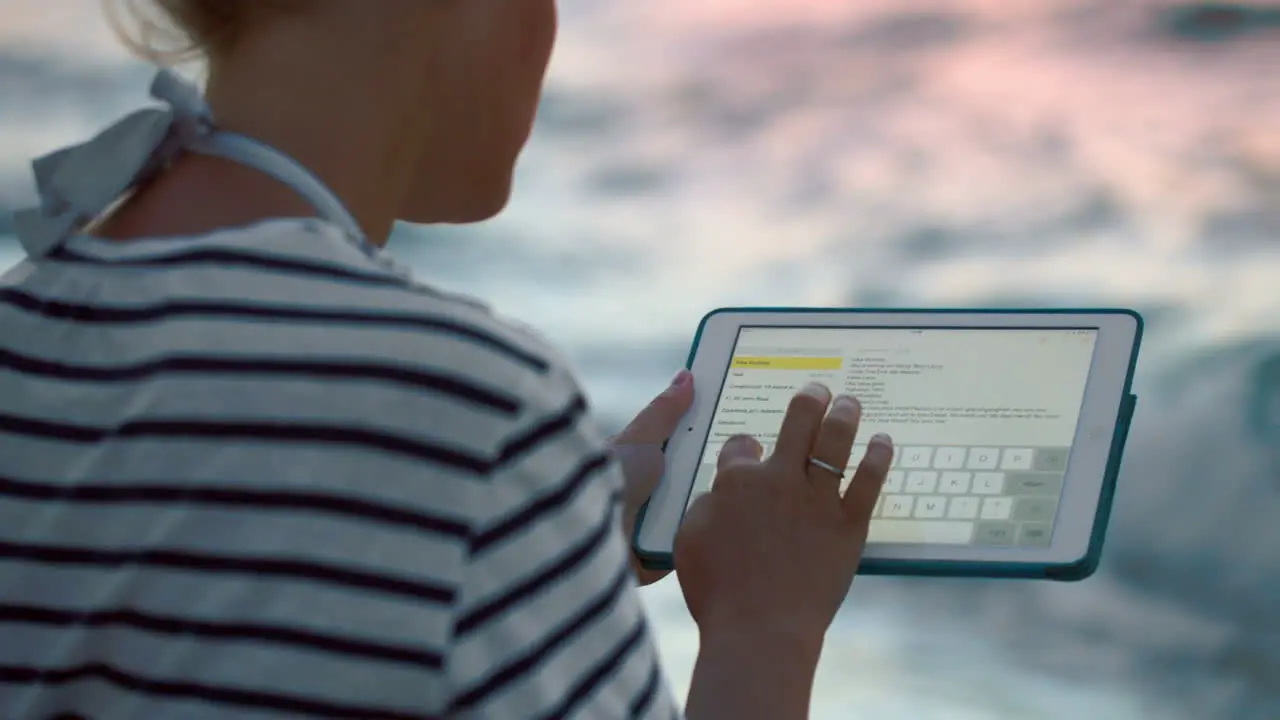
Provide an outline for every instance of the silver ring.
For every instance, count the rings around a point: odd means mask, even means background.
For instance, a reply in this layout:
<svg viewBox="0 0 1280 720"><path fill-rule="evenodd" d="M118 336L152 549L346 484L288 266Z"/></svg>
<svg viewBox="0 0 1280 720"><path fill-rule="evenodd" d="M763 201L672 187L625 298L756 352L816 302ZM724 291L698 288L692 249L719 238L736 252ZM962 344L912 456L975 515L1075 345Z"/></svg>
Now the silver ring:
<svg viewBox="0 0 1280 720"><path fill-rule="evenodd" d="M843 479L845 473L845 469L838 468L815 457L810 456L808 459L809 464L829 472Z"/></svg>

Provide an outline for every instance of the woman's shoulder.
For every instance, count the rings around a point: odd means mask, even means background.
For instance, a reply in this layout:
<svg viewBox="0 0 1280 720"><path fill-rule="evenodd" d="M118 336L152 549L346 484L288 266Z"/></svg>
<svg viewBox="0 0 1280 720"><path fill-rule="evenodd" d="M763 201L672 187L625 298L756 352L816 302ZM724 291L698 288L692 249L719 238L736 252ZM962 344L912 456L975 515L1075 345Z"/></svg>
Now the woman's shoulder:
<svg viewBox="0 0 1280 720"><path fill-rule="evenodd" d="M123 363L153 363L169 356L254 359L307 373L337 413L373 415L379 422L395 419L470 439L469 446L492 450L540 417L582 405L576 380L558 352L534 329L502 317L475 299L440 291L419 282L383 253L366 251L326 222L282 219L197 236L116 242L79 236L18 274L0 292L0 326L20 336L47 338L49 355L70 356L85 351L105 360L101 332L109 333ZM96 348L51 347L89 335L40 332L68 321L96 332ZM396 388L394 393L359 391L359 387ZM352 398L379 397L377 408Z"/></svg>

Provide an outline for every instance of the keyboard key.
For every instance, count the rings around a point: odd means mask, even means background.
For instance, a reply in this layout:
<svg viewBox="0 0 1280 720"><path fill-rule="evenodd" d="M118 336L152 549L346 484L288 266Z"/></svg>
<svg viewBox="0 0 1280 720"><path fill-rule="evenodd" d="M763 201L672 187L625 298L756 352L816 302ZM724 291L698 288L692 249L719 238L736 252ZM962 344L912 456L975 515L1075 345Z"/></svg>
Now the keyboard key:
<svg viewBox="0 0 1280 720"><path fill-rule="evenodd" d="M1012 545L1014 541L1015 524L1010 522L978 522L976 528L974 543L979 545L1002 546Z"/></svg>
<svg viewBox="0 0 1280 720"><path fill-rule="evenodd" d="M946 499L941 497L933 496L925 496L917 499L914 515L917 518L927 519L940 518L945 516Z"/></svg>
<svg viewBox="0 0 1280 720"><path fill-rule="evenodd" d="M966 448L956 447L942 447L935 451L933 462L933 467L937 469L959 469L964 467L966 452Z"/></svg>
<svg viewBox="0 0 1280 720"><path fill-rule="evenodd" d="M932 459L933 449L928 447L907 447L902 452L902 467L907 468L929 468Z"/></svg>
<svg viewBox="0 0 1280 720"><path fill-rule="evenodd" d="M981 518L985 520L1004 520L1010 518L1013 506L1013 502L1011 498L1003 497L992 497L990 498L985 498L982 502Z"/></svg>
<svg viewBox="0 0 1280 720"><path fill-rule="evenodd" d="M968 453L967 463L966 468L973 470L992 470L997 469L1000 451L996 448L971 448Z"/></svg>
<svg viewBox="0 0 1280 720"><path fill-rule="evenodd" d="M1065 472L1069 456L1069 448L1036 449L1033 454L1033 469L1038 471L1057 472Z"/></svg>
<svg viewBox="0 0 1280 720"><path fill-rule="evenodd" d="M980 499L975 497L963 496L950 499L947 517L955 519L974 519L978 516L980 505Z"/></svg>
<svg viewBox="0 0 1280 720"><path fill-rule="evenodd" d="M868 534L868 542L872 543L953 544L962 545L971 543L975 524L971 522L940 520L916 520L882 519L871 522Z"/></svg>
<svg viewBox="0 0 1280 720"><path fill-rule="evenodd" d="M906 492L917 494L926 494L935 492L938 480L938 473L935 471L912 471L908 473L906 481Z"/></svg>
<svg viewBox="0 0 1280 720"><path fill-rule="evenodd" d="M877 501L873 509L872 517L879 517L882 511L884 502L884 495L877 496Z"/></svg>
<svg viewBox="0 0 1280 720"><path fill-rule="evenodd" d="M974 474L973 483L973 493L984 495L997 495L1002 492L1004 485L1005 477L1004 473L979 472Z"/></svg>
<svg viewBox="0 0 1280 720"><path fill-rule="evenodd" d="M902 470L890 470L887 474L885 482L882 488L882 494L894 494L902 492L905 482L906 472Z"/></svg>
<svg viewBox="0 0 1280 720"><path fill-rule="evenodd" d="M905 468L906 454L907 447L895 445L894 450L892 464L893 467Z"/></svg>
<svg viewBox="0 0 1280 720"><path fill-rule="evenodd" d="M963 494L968 492L971 480L971 473L967 472L948 471L941 474L939 491L943 493L952 494Z"/></svg>
<svg viewBox="0 0 1280 720"><path fill-rule="evenodd" d="M886 518L903 518L910 517L912 511L915 498L911 496L896 495L885 498L882 516Z"/></svg>
<svg viewBox="0 0 1280 720"><path fill-rule="evenodd" d="M1032 467L1032 461L1033 451L1030 449L1005 449L1002 454L1001 469L1008 470L1030 470Z"/></svg>
<svg viewBox="0 0 1280 720"><path fill-rule="evenodd" d="M1061 493L1063 484L1063 475L1056 473L1009 473L1006 477L1006 494L1022 496L1040 496L1059 497Z"/></svg>
<svg viewBox="0 0 1280 720"><path fill-rule="evenodd" d="M1051 543L1051 526L1047 523L1025 523L1020 528L1018 540L1018 545L1032 547L1048 547Z"/></svg>
<svg viewBox="0 0 1280 720"><path fill-rule="evenodd" d="M1017 499L1012 517L1016 520L1042 522L1051 522L1056 516L1057 498L1027 497Z"/></svg>

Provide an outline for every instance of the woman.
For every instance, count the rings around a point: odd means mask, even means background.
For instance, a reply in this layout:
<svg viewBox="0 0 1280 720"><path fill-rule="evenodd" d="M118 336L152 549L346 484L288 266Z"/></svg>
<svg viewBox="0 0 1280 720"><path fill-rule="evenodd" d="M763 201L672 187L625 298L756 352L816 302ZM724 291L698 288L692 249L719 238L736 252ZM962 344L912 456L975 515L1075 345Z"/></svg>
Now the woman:
<svg viewBox="0 0 1280 720"><path fill-rule="evenodd" d="M380 251L394 221L461 223L488 219L506 204L514 161L528 136L556 31L553 0L310 0L164 0L158 3L208 61L207 105L195 90L162 72L153 90L170 108L133 114L91 141L35 162L42 204L15 219L28 258L0 280L0 623L0 715L6 718L527 717L668 717L679 714L665 686L635 586L659 579L634 568L625 533L662 471L661 445L691 402L693 387L684 372L611 443L600 437L572 374L541 339L468 300L416 283ZM843 499L838 488L859 421L857 402L813 385L796 394L769 459L752 438L736 438L724 446L715 490L694 503L677 544L680 584L700 631L701 649L686 710L689 718L803 717L824 633L849 588L892 450L888 438L874 437Z"/></svg>

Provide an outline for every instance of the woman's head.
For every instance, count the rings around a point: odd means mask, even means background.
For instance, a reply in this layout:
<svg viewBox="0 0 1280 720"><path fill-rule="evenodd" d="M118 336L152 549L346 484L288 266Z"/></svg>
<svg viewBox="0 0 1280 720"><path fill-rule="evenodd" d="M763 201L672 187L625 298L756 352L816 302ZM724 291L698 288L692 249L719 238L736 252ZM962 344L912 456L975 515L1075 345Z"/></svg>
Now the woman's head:
<svg viewBox="0 0 1280 720"><path fill-rule="evenodd" d="M134 49L161 63L196 56L208 63L209 98L219 122L302 156L310 146L350 144L347 162L314 169L332 185L342 185L341 174L363 162L396 167L394 185L402 186L393 212L396 218L416 222L467 222L496 214L507 202L513 166L533 122L556 31L555 0L149 0L124 0L132 27L121 33ZM113 12L118 30L126 27ZM363 150L376 157L358 158Z"/></svg>

